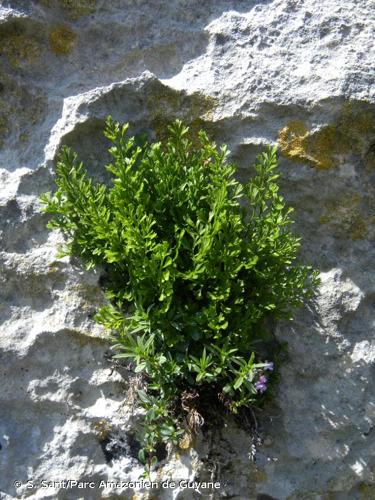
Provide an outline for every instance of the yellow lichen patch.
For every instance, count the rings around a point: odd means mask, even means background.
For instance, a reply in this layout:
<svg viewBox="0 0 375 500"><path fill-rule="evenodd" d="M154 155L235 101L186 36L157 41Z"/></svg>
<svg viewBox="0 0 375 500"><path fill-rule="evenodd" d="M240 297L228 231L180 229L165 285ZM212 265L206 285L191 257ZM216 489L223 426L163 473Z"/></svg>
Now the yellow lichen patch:
<svg viewBox="0 0 375 500"><path fill-rule="evenodd" d="M311 133L302 121L292 121L279 132L279 144L283 155L298 161L306 161L314 165L319 168L325 169L330 168L334 165L334 157L337 141L337 128L333 125L329 125L322 128L313 133Z"/></svg>
<svg viewBox="0 0 375 500"><path fill-rule="evenodd" d="M304 141L308 134L308 129L302 121L290 121L284 128L280 130L278 139L282 154L292 159L300 160L306 157L304 145Z"/></svg>
<svg viewBox="0 0 375 500"><path fill-rule="evenodd" d="M338 143L337 138L338 133L335 125L329 125L324 127L315 133L308 136L305 140L308 157L318 168L327 169L335 166L335 155L342 153L344 153L344 149L347 147L343 144L340 152L336 147Z"/></svg>
<svg viewBox="0 0 375 500"><path fill-rule="evenodd" d="M14 32L9 34L6 36L2 36L0 42L0 55L4 55L12 66L17 68L23 64L31 64L40 54L40 46L38 41L31 36L25 33L20 33Z"/></svg>
<svg viewBox="0 0 375 500"><path fill-rule="evenodd" d="M309 128L303 121L294 120L287 123L279 132L278 140L282 154L290 159L309 163L318 168L327 169L335 166L349 154L354 154L362 157L366 164L374 164L373 155L369 149L375 138L375 112L373 106L363 101L349 102L344 104L334 123L322 125L318 127Z"/></svg>
<svg viewBox="0 0 375 500"><path fill-rule="evenodd" d="M63 26L57 26L50 31L49 36L49 40L51 49L55 54L60 55L66 55L72 52L74 47L77 36L69 27Z"/></svg>

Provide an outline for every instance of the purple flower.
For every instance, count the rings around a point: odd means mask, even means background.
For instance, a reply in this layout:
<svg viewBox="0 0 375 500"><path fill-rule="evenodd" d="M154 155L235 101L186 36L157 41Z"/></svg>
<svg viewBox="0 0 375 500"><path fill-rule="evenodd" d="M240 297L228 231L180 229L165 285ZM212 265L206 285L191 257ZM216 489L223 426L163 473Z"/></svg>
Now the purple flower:
<svg viewBox="0 0 375 500"><path fill-rule="evenodd" d="M267 387L267 380L266 376L262 375L256 383L255 382L255 387L258 392L262 393L266 391Z"/></svg>
<svg viewBox="0 0 375 500"><path fill-rule="evenodd" d="M274 364L275 363L271 362L266 361L265 363L264 370L274 371L272 370L274 370Z"/></svg>

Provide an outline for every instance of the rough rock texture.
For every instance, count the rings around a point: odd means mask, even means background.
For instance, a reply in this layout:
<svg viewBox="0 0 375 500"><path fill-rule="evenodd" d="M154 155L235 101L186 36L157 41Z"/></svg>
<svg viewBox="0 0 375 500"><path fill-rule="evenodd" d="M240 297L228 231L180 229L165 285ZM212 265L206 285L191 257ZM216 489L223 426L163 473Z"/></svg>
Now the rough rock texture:
<svg viewBox="0 0 375 500"><path fill-rule="evenodd" d="M155 480L217 479L222 485L210 498L305 500L375 499L375 333L374 329L375 275L375 75L374 62L375 10L372 0L248 0L146 2L141 0L4 0L0 2L0 227L1 231L0 436L0 490L5 498L143 498L180 499L201 498L200 493L180 487L135 494L135 488L99 487L100 481L135 481L141 473L134 434L140 416L132 401L137 380L123 368L114 366L108 359L109 345L102 330L90 319L103 298L98 282L99 273L83 271L79 262L55 257L60 235L45 230L46 217L39 212L38 194L53 188L54 159L61 143L71 144L79 153L93 175L102 180L107 145L100 132L106 115L131 123L132 131L159 137L167 123L176 117L206 128L217 141L228 143L245 179L249 174L249 165L264 145L279 142L283 175L282 192L295 208L296 229L303 237L303 260L320 268L322 282L317 299L298 312L294 323L277 325L277 337L289 343L289 358L281 370L281 381L274 406L258 417L263 443L258 449L256 465L251 460L254 442L233 423L214 434L202 437L166 459ZM95 488L69 489L49 482L66 480L95 481Z"/></svg>

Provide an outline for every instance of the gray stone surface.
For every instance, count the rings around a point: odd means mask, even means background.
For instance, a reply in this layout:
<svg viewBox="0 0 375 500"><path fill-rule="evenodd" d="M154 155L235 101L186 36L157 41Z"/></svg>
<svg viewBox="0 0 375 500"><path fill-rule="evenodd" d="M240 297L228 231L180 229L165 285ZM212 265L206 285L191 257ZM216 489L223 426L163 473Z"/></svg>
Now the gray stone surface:
<svg viewBox="0 0 375 500"><path fill-rule="evenodd" d="M139 412L133 403L135 380L124 368L114 368L108 359L109 344L103 331L90 319L103 298L98 282L99 272L85 272L75 260L55 257L62 236L45 230L46 216L40 213L39 194L53 187L54 160L61 143L73 145L96 178L103 179L107 145L100 132L106 115L131 123L132 131L159 137L167 123L176 117L206 128L217 141L228 143L245 179L252 161L264 145L280 143L283 194L295 208L296 229L303 237L302 259L320 268L322 281L317 298L297 313L294 323L277 325L277 337L289 343L289 358L281 369L281 379L274 405L258 417L263 443L259 446L255 465L251 460L252 438L232 422L215 434L199 437L193 445L170 456L155 479L218 479L223 486L213 498L301 500L375 499L375 382L375 250L375 73L374 64L375 12L373 0L291 0L237 1L45 0L0 0L0 283L0 494L5 498L142 498L181 499L200 498L200 493L180 488L140 494L129 488L65 489L61 486L43 488L39 481L135 481L143 471L136 459L136 445L132 436L139 421ZM27 479L33 480L36 488L28 488Z"/></svg>

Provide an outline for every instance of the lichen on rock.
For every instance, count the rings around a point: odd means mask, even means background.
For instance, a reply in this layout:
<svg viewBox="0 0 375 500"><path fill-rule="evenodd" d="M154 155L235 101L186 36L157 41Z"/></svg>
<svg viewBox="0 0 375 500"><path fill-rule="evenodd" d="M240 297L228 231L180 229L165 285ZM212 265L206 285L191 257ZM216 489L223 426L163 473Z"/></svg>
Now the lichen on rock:
<svg viewBox="0 0 375 500"><path fill-rule="evenodd" d="M358 102L346 101L343 106L334 123L325 124L315 129L310 129L303 121L295 120L288 122L279 132L278 139L282 155L294 160L309 163L318 168L327 169L335 167L349 154L355 154L364 157L367 152L366 148L375 138L375 108L366 102Z"/></svg>
<svg viewBox="0 0 375 500"><path fill-rule="evenodd" d="M41 4L49 8L55 7L60 8L64 15L68 18L72 20L76 20L83 16L91 14L95 12L97 3L96 0L39 0Z"/></svg>
<svg viewBox="0 0 375 500"><path fill-rule="evenodd" d="M18 68L24 65L30 65L40 56L42 48L41 39L32 32L28 32L23 26L16 24L12 24L0 30L0 54L6 58L11 66Z"/></svg>
<svg viewBox="0 0 375 500"><path fill-rule="evenodd" d="M20 85L14 77L3 75L0 87L0 148L12 145L19 144L17 147L24 147L29 141L29 134L43 117L45 100L43 95L32 92L25 86ZM17 120L12 119L13 112L17 116Z"/></svg>
<svg viewBox="0 0 375 500"><path fill-rule="evenodd" d="M164 86L160 91L149 96L146 105L152 118L151 125L157 139L161 140L166 137L168 131L168 127L176 117L179 117L182 111L184 120L189 126L189 137L196 141L197 131L203 127L209 128L213 113L217 105L217 101L213 97L205 95L200 92L196 92L189 95Z"/></svg>
<svg viewBox="0 0 375 500"><path fill-rule="evenodd" d="M55 27L50 30L49 35L49 39L51 50L57 55L68 55L73 51L77 37L76 33L67 26L61 25Z"/></svg>
<svg viewBox="0 0 375 500"><path fill-rule="evenodd" d="M362 196L357 192L346 191L341 198L333 200L327 203L323 207L323 213L319 219L320 224L329 224L333 231L335 236L344 238L348 237L353 240L360 240L368 236L369 228L375 222L361 208Z"/></svg>
<svg viewBox="0 0 375 500"><path fill-rule="evenodd" d="M96 9L96 0L58 0L59 5L68 13L68 15L74 19L79 17L93 13Z"/></svg>

